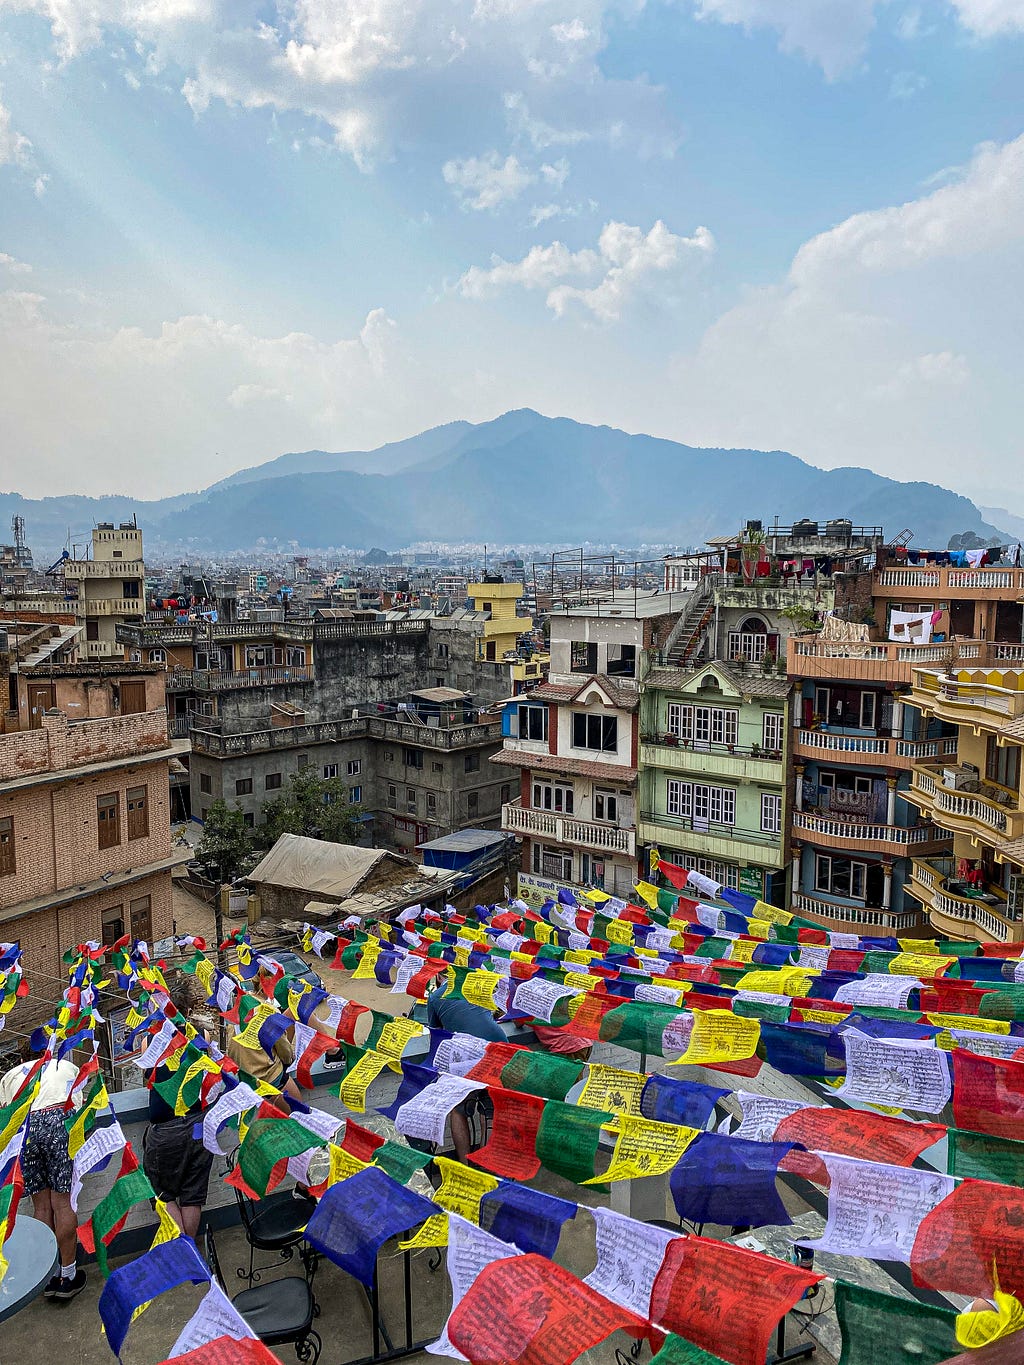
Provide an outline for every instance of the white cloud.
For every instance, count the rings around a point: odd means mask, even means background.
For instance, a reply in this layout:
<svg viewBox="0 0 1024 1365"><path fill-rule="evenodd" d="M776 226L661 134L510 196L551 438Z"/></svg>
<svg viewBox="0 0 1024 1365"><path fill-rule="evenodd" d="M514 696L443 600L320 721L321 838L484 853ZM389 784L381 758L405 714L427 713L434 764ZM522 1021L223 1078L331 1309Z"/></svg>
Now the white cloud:
<svg viewBox="0 0 1024 1365"><path fill-rule="evenodd" d="M462 207L480 210L494 209L503 203L516 199L537 178L515 156L509 155L503 160L495 150L482 156L447 161L441 169L445 183L452 187Z"/></svg>
<svg viewBox="0 0 1024 1365"><path fill-rule="evenodd" d="M32 145L28 138L18 132L12 125L10 111L0 102L0 166L13 165L24 169L30 165Z"/></svg>
<svg viewBox="0 0 1024 1365"><path fill-rule="evenodd" d="M929 85L927 78L919 73L911 71L899 71L894 73L890 81L889 95L892 100L907 101L913 98Z"/></svg>
<svg viewBox="0 0 1024 1365"><path fill-rule="evenodd" d="M547 291L546 304L559 317L577 304L601 321L615 321L632 299L652 289L662 293L683 269L688 269L715 251L712 234L702 226L690 238L674 235L660 220L645 234L641 228L613 221L602 229L596 250L587 248L574 253L557 240L548 247L534 246L520 262L509 262L495 256L489 269L473 267L463 275L457 286L464 297L481 300L512 286Z"/></svg>
<svg viewBox="0 0 1024 1365"><path fill-rule="evenodd" d="M4 269L11 274L28 274L32 272L32 266L15 258L7 253L0 252L0 269Z"/></svg>
<svg viewBox="0 0 1024 1365"><path fill-rule="evenodd" d="M828 78L833 79L843 74L860 61L875 23L876 0L695 0L697 17L742 26L748 30L764 27L776 30L780 36L780 46L784 52L796 53L820 65Z"/></svg>
<svg viewBox="0 0 1024 1365"><path fill-rule="evenodd" d="M961 22L979 37L988 37L1024 30L1024 0L951 0Z"/></svg>
<svg viewBox="0 0 1024 1365"><path fill-rule="evenodd" d="M1024 139L1002 145L982 144L958 179L906 204L857 214L802 245L782 283L756 291L713 323L693 353L677 357L669 381L690 437L702 443L786 448L820 465L867 464L900 478L941 479L956 486L968 469L984 468L990 481L1015 486L1020 457L1017 411L1024 374L1020 345L1019 281L1024 273Z"/></svg>

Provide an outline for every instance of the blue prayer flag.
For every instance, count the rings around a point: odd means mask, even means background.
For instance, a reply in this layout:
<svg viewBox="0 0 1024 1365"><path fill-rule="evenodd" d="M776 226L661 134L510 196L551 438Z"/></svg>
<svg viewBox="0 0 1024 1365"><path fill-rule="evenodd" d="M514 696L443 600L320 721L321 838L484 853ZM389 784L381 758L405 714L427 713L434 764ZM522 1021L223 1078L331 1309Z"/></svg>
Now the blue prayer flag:
<svg viewBox="0 0 1024 1365"><path fill-rule="evenodd" d="M728 1226L788 1225L792 1221L776 1189L776 1179L779 1162L797 1144L770 1142L755 1142L715 1133L702 1133L686 1150L670 1174L670 1187L677 1212L681 1218L700 1224L710 1223Z"/></svg>
<svg viewBox="0 0 1024 1365"><path fill-rule="evenodd" d="M401 1185L374 1165L330 1187L320 1200L306 1228L305 1239L314 1248L367 1287L373 1284L379 1248L393 1235L406 1232L438 1212L437 1205Z"/></svg>

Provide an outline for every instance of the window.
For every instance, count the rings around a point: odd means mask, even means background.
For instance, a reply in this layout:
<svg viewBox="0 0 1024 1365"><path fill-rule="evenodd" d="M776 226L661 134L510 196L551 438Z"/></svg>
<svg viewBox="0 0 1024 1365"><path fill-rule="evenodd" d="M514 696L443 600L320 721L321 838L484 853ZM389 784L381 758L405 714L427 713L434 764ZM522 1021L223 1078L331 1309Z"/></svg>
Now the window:
<svg viewBox="0 0 1024 1365"><path fill-rule="evenodd" d="M617 717L597 714L574 712L572 716L572 747L613 753L617 750Z"/></svg>
<svg viewBox="0 0 1024 1365"><path fill-rule="evenodd" d="M265 790L276 790L281 788L282 782L282 775L279 773L270 773L265 776Z"/></svg>
<svg viewBox="0 0 1024 1365"><path fill-rule="evenodd" d="M105 909L101 913L101 932L102 943L106 946L110 946L125 934L123 905L119 904Z"/></svg>
<svg viewBox="0 0 1024 1365"><path fill-rule="evenodd" d="M1021 750L1019 746L1011 744L999 747L995 736L990 735L987 740L986 763L986 779L1018 792L1020 786Z"/></svg>
<svg viewBox="0 0 1024 1365"><path fill-rule="evenodd" d="M858 795L869 795L872 790L872 779L866 776L849 774L845 772L827 771L819 771L818 781L820 786L833 791L838 790L850 791Z"/></svg>
<svg viewBox="0 0 1024 1365"><path fill-rule="evenodd" d="M337 778L338 774L338 763L323 764L323 778L326 780Z"/></svg>
<svg viewBox="0 0 1024 1365"><path fill-rule="evenodd" d="M86 619L86 641L99 641L99 623L97 619L93 618Z"/></svg>
<svg viewBox="0 0 1024 1365"><path fill-rule="evenodd" d="M532 869L535 873L565 881L572 881L572 855L562 849L534 842L531 846L532 850Z"/></svg>
<svg viewBox="0 0 1024 1365"><path fill-rule="evenodd" d="M433 773L443 773L444 769L444 766L442 762L434 761L431 766Z"/></svg>
<svg viewBox="0 0 1024 1365"><path fill-rule="evenodd" d="M609 791L595 790L594 795L594 820L615 823L618 819L617 802L617 797L615 793Z"/></svg>
<svg viewBox="0 0 1024 1365"><path fill-rule="evenodd" d="M357 759L348 761L347 766L347 775L350 777L360 775L361 771L361 760Z"/></svg>
<svg viewBox="0 0 1024 1365"><path fill-rule="evenodd" d="M199 789L202 794L212 794L212 778L210 773L199 773Z"/></svg>
<svg viewBox="0 0 1024 1365"><path fill-rule="evenodd" d="M125 599L132 599L140 597L140 585L139 580L122 580L122 597Z"/></svg>
<svg viewBox="0 0 1024 1365"><path fill-rule="evenodd" d="M667 784L667 815L691 820L694 829L707 828L709 824L735 825L735 789L668 779Z"/></svg>
<svg viewBox="0 0 1024 1365"><path fill-rule="evenodd" d="M297 755L297 768L301 771L306 769L309 765L309 757L308 753L301 753Z"/></svg>
<svg viewBox="0 0 1024 1365"><path fill-rule="evenodd" d="M148 661L151 663L166 663L166 652L161 648L153 648L148 651Z"/></svg>
<svg viewBox="0 0 1024 1365"><path fill-rule="evenodd" d="M129 651L129 662L134 663L142 663L142 650L134 649Z"/></svg>
<svg viewBox="0 0 1024 1365"><path fill-rule="evenodd" d="M448 659L449 655L449 644L437 644L436 654L438 658Z"/></svg>
<svg viewBox="0 0 1024 1365"><path fill-rule="evenodd" d="M235 792L236 796L240 796L252 794L253 790L253 778L242 778L235 781Z"/></svg>
<svg viewBox="0 0 1024 1365"><path fill-rule="evenodd" d="M384 750L384 761L389 763L394 761L394 751L390 750Z"/></svg>
<svg viewBox="0 0 1024 1365"><path fill-rule="evenodd" d="M762 623L747 620L739 631L729 631L728 636L728 657L732 660L742 660L748 662L760 662L768 651L770 638Z"/></svg>
<svg viewBox="0 0 1024 1365"><path fill-rule="evenodd" d="M362 795L361 784L349 787L348 795L349 803L355 805L361 803Z"/></svg>
<svg viewBox="0 0 1024 1365"><path fill-rule="evenodd" d="M574 811L574 788L570 785L544 781L534 781L533 786L533 808L572 815Z"/></svg>
<svg viewBox="0 0 1024 1365"><path fill-rule="evenodd" d="M863 691L860 695L860 719L859 723L861 728L874 729L876 724L876 712L877 694L872 691Z"/></svg>
<svg viewBox="0 0 1024 1365"><path fill-rule="evenodd" d="M197 650L195 652L195 670L203 671L220 670L220 654L219 650Z"/></svg>
<svg viewBox="0 0 1024 1365"><path fill-rule="evenodd" d="M636 669L636 646L631 644L609 645L607 660L607 673L609 677L635 677Z"/></svg>
<svg viewBox="0 0 1024 1365"><path fill-rule="evenodd" d="M423 765L423 751L408 747L403 748L403 761L405 766L418 769L422 769Z"/></svg>
<svg viewBox="0 0 1024 1365"><path fill-rule="evenodd" d="M437 808L437 798L435 792L428 792L426 795L426 809L428 818L432 818L436 816Z"/></svg>
<svg viewBox="0 0 1024 1365"><path fill-rule="evenodd" d="M406 808L408 812L415 813L417 809L417 801L416 790L409 788L406 794Z"/></svg>
<svg viewBox="0 0 1024 1365"><path fill-rule="evenodd" d="M389 807L397 808L397 786L389 783L387 791L387 803Z"/></svg>
<svg viewBox="0 0 1024 1365"><path fill-rule="evenodd" d="M469 773L478 772L480 768L480 753L477 751L467 753L464 757L464 772Z"/></svg>
<svg viewBox="0 0 1024 1365"><path fill-rule="evenodd" d="M149 832L148 820L147 786L140 786L127 789L126 794L127 822L127 837L129 841L148 836Z"/></svg>
<svg viewBox="0 0 1024 1365"><path fill-rule="evenodd" d="M782 713L766 712L763 717L762 747L769 752L781 752L783 748L784 718Z"/></svg>
<svg viewBox="0 0 1024 1365"><path fill-rule="evenodd" d="M761 828L763 832L778 834L781 830L781 818L782 800L781 795L763 793L761 797Z"/></svg>
<svg viewBox="0 0 1024 1365"><path fill-rule="evenodd" d="M548 708L543 705L520 703L518 707L518 737L527 740L546 742L548 738Z"/></svg>
<svg viewBox="0 0 1024 1365"><path fill-rule="evenodd" d="M814 695L814 713L823 719L827 720L829 716L830 712L831 693L829 688L825 687L816 687Z"/></svg>
<svg viewBox="0 0 1024 1365"><path fill-rule="evenodd" d="M255 814L252 812L243 812L243 826L249 828L254 828L255 824Z"/></svg>
<svg viewBox="0 0 1024 1365"><path fill-rule="evenodd" d="M129 903L129 931L133 939L138 940L149 941L152 933L151 898L149 895L132 899Z"/></svg>
<svg viewBox="0 0 1024 1365"><path fill-rule="evenodd" d="M592 674L597 672L597 642L573 641L570 646L570 672Z"/></svg>
<svg viewBox="0 0 1024 1365"><path fill-rule="evenodd" d="M0 876L16 874L16 854L13 817L1 817L0 822Z"/></svg>
<svg viewBox="0 0 1024 1365"><path fill-rule="evenodd" d="M867 865L864 863L818 854L815 860L815 890L862 901L865 896Z"/></svg>
<svg viewBox="0 0 1024 1365"><path fill-rule="evenodd" d="M511 785L506 783L501 785L500 790L500 802L503 804L508 803L511 799Z"/></svg>
<svg viewBox="0 0 1024 1365"><path fill-rule="evenodd" d="M736 745L738 736L738 709L676 703L669 703L667 713L668 733L699 747L712 743Z"/></svg>
<svg viewBox="0 0 1024 1365"><path fill-rule="evenodd" d="M120 810L119 794L115 792L97 796L98 848L103 849L117 846L121 843L119 814Z"/></svg>
<svg viewBox="0 0 1024 1365"><path fill-rule="evenodd" d="M476 791L472 791L467 794L467 815L471 817L478 813L479 803L479 793Z"/></svg>
<svg viewBox="0 0 1024 1365"><path fill-rule="evenodd" d="M680 853L675 860L689 871L694 871L734 890L738 889L738 866L706 858Z"/></svg>

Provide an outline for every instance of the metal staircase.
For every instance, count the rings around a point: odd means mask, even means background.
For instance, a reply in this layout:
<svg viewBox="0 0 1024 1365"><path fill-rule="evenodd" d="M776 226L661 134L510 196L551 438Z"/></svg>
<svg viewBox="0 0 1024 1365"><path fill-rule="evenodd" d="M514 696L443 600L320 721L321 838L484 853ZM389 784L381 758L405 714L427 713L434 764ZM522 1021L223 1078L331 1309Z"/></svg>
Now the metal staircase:
<svg viewBox="0 0 1024 1365"><path fill-rule="evenodd" d="M715 615L715 592L720 580L719 574L708 574L693 591L685 609L669 636L663 651L666 663L670 666L680 668L688 667L696 661Z"/></svg>

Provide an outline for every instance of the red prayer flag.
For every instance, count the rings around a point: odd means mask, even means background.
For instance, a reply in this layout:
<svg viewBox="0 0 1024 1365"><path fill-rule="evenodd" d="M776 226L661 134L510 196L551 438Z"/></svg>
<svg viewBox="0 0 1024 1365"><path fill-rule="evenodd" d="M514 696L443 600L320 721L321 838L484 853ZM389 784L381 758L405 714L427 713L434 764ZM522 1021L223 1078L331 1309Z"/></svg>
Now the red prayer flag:
<svg viewBox="0 0 1024 1365"><path fill-rule="evenodd" d="M669 1242L661 1269L655 1280L651 1301L651 1320L734 1365L764 1365L771 1336L780 1320L811 1286L824 1278L756 1251L699 1237L687 1237Z"/></svg>
<svg viewBox="0 0 1024 1365"><path fill-rule="evenodd" d="M485 1051L482 1057L466 1074L468 1079L481 1081L490 1086L500 1086L501 1072L515 1053L522 1049L517 1044L491 1042L486 1044Z"/></svg>
<svg viewBox="0 0 1024 1365"><path fill-rule="evenodd" d="M536 1152L537 1136L546 1101L540 1097L493 1087L488 1090L494 1105L493 1125L488 1142L479 1150L469 1155L470 1161L497 1175L518 1180L528 1180L537 1174L541 1164Z"/></svg>
<svg viewBox="0 0 1024 1365"><path fill-rule="evenodd" d="M822 929L812 928L799 928L797 934L798 943L816 945L823 945L828 943L828 932Z"/></svg>
<svg viewBox="0 0 1024 1365"><path fill-rule="evenodd" d="M957 1048L953 1052L953 1114L956 1127L1018 1141L1024 1135L1024 1065L1019 1061L988 1056Z"/></svg>
<svg viewBox="0 0 1024 1365"><path fill-rule="evenodd" d="M921 1220L911 1255L911 1267L915 1285L967 1295L990 1297L997 1283L1002 1291L1019 1296L1024 1292L1024 1189L967 1178Z"/></svg>
<svg viewBox="0 0 1024 1365"><path fill-rule="evenodd" d="M350 1118L346 1122L344 1137L339 1145L349 1154L364 1162L369 1162L374 1152L385 1143L385 1138L364 1128Z"/></svg>
<svg viewBox="0 0 1024 1365"><path fill-rule="evenodd" d="M591 991L586 994L570 1022L564 1026L564 1031L596 1041L600 1039L601 1022L605 1014L623 1003L621 997L616 997Z"/></svg>
<svg viewBox="0 0 1024 1365"><path fill-rule="evenodd" d="M312 1088L314 1083L312 1077L311 1070L314 1063L327 1052L337 1047L337 1040L329 1035L316 1031L303 1050L297 1061L295 1076L298 1084L306 1088Z"/></svg>
<svg viewBox="0 0 1024 1365"><path fill-rule="evenodd" d="M339 936L336 943L336 947L334 956L330 965L331 969L338 971L344 970L344 964L342 961L342 955L347 948L351 946L351 940L347 940Z"/></svg>
<svg viewBox="0 0 1024 1365"><path fill-rule="evenodd" d="M279 1358L260 1341L253 1338L237 1339L227 1336L223 1336L165 1362L161 1365L280 1365Z"/></svg>
<svg viewBox="0 0 1024 1365"><path fill-rule="evenodd" d="M810 1150L828 1152L898 1166L910 1166L920 1153L946 1135L945 1126L933 1123L914 1123L890 1116L857 1110L809 1107L797 1111L783 1119L775 1130L774 1141L798 1143Z"/></svg>
<svg viewBox="0 0 1024 1365"><path fill-rule="evenodd" d="M689 874L688 869L661 859L658 864L658 871L663 874L672 886L678 890L682 890L686 885Z"/></svg>
<svg viewBox="0 0 1024 1365"><path fill-rule="evenodd" d="M828 971L853 972L860 972L866 953L859 950L834 948L830 951L827 961L827 967Z"/></svg>
<svg viewBox="0 0 1024 1365"><path fill-rule="evenodd" d="M566 1365L622 1328L637 1338L650 1332L646 1321L610 1302L559 1265L536 1253L496 1260L482 1270L451 1315L446 1329L451 1343L474 1365Z"/></svg>
<svg viewBox="0 0 1024 1365"><path fill-rule="evenodd" d="M336 1030L337 1038L352 1045L355 1043L354 1032L357 1021L362 1014L370 1012L367 1007L352 1001L348 1001L341 1013Z"/></svg>

